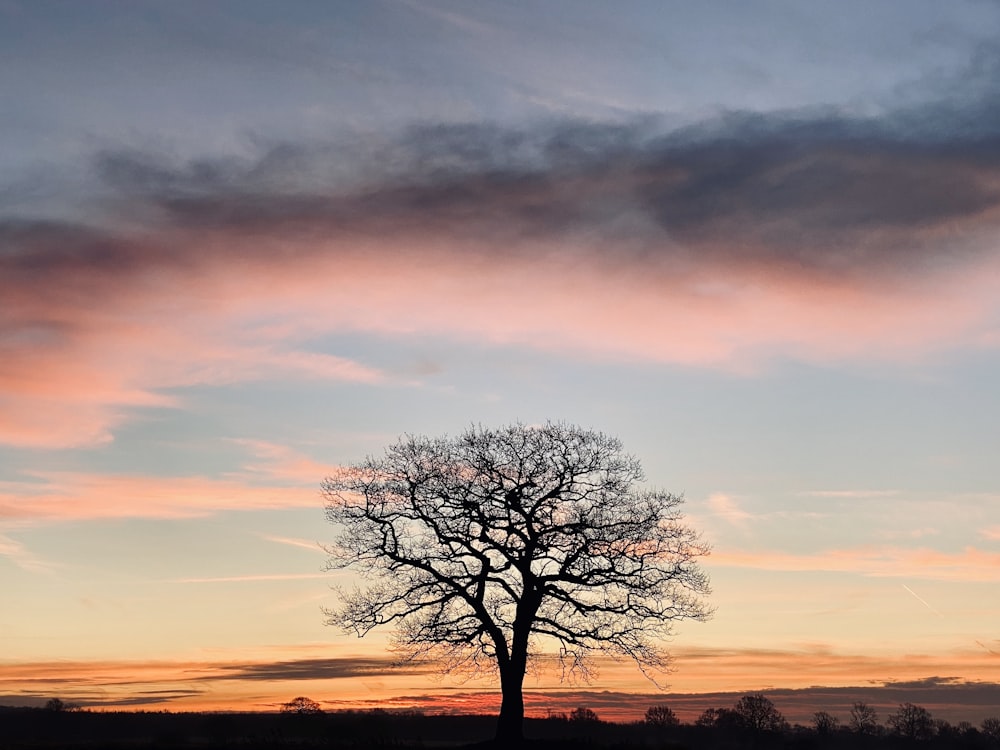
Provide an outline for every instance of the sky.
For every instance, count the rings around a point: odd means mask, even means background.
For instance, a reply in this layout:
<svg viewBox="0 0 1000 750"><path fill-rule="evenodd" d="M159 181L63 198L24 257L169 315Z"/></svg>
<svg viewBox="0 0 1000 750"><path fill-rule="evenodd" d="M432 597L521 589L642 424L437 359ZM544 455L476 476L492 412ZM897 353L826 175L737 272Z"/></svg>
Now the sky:
<svg viewBox="0 0 1000 750"><path fill-rule="evenodd" d="M349 574L325 572L322 544L333 540L318 487L323 478L408 434L455 435L470 426L562 421L613 434L642 462L650 486L685 495L686 520L711 544L712 621L677 626L669 688L683 717L767 689L790 717L847 706L859 695L885 711L908 699L942 717L979 722L1000 706L1000 397L1000 44L1000 5L990 0L657 2L378 0L355 2L0 1L0 205L0 704L33 704L55 697L93 708L269 710L300 694L334 707L417 706L432 710L473 710L494 704L491 681L460 682L425 668L393 669L384 633L358 640L323 624ZM592 704L602 716L627 718L666 698L629 665L602 664L592 685L562 685L550 674L527 679L529 713Z"/></svg>

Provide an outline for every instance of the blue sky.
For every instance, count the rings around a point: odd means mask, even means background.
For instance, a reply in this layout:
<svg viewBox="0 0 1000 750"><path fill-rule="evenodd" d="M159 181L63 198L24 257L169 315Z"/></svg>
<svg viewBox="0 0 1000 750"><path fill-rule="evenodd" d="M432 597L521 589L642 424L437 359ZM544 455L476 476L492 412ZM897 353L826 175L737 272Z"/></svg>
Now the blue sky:
<svg viewBox="0 0 1000 750"><path fill-rule="evenodd" d="M353 640L323 627L320 606L333 602L318 543L329 539L318 485L326 474L409 433L455 434L469 425L562 420L616 434L642 461L651 484L686 495L688 517L713 545L714 620L678 630L673 688L685 692L918 680L1000 682L995 588L1000 577L1000 490L996 472L1000 327L1000 141L995 90L1000 9L995 3L719 3L459 2L281 3L19 2L0 2L0 100L17 103L0 116L0 582L11 605L0 612L2 697L23 702L47 697L52 678L77 702L260 707L306 692L318 700L384 700L445 689L420 675L382 675L359 688L356 669L308 671L321 660L383 658L384 639ZM648 691L640 676L610 667L594 687ZM303 663L294 681L261 680L265 665ZM231 663L254 665L243 682L211 672ZM194 664L215 677L194 684L182 676Z"/></svg>

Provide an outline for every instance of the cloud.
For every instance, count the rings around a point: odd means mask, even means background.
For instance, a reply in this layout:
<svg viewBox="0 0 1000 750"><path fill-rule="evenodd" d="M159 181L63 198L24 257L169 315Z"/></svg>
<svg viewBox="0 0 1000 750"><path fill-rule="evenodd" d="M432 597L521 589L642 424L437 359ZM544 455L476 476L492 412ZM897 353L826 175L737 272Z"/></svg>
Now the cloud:
<svg viewBox="0 0 1000 750"><path fill-rule="evenodd" d="M901 115L876 121L808 111L796 114L732 115L679 131L662 131L654 120L612 125L568 120L521 130L485 124L417 127L396 135L265 146L255 158L218 157L182 162L153 153L108 151L97 156L89 219L0 216L0 443L46 447L105 443L138 408L184 408L184 387L272 379L305 379L378 385L407 383L402 377L329 350L330 334L357 332L389 339L417 333L482 345L524 346L586 358L638 360L750 372L783 357L822 363L871 360L909 362L946 349L993 347L1000 341L1000 309L993 280L1000 261L993 239L1000 223L1000 131L922 128Z"/></svg>
<svg viewBox="0 0 1000 750"><path fill-rule="evenodd" d="M1000 526L994 526L985 528L980 531L980 535L984 538L991 541L1000 541Z"/></svg>
<svg viewBox="0 0 1000 750"><path fill-rule="evenodd" d="M191 584L214 583L240 583L245 582L250 583L266 581L278 581L312 579L330 579L329 573L293 574L254 574L213 577L198 577L171 579L171 583Z"/></svg>
<svg viewBox="0 0 1000 750"><path fill-rule="evenodd" d="M1000 581L1000 553L985 552L970 546L955 554L927 548L867 547L863 548L830 550L810 554L794 554L775 551L730 551L714 552L708 564L713 565L779 571L824 571L852 573L874 577L902 577L918 579L988 582Z"/></svg>
<svg viewBox="0 0 1000 750"><path fill-rule="evenodd" d="M32 553L21 543L0 533L0 557L5 557L18 567L29 572L51 572L56 566L55 564L41 559Z"/></svg>
<svg viewBox="0 0 1000 750"><path fill-rule="evenodd" d="M606 124L565 121L527 131L475 124L414 127L397 139L372 144L336 143L311 147L280 145L254 161L202 160L180 165L145 153L102 153L97 164L106 184L132 197L166 224L207 230L368 235L451 234L472 240L492 229L507 254L519 254L510 239L579 239L593 233L617 242L602 253L629 266L640 255L644 265L664 263L673 270L707 265L834 277L907 276L962 259L966 252L993 252L957 241L996 220L1000 133L919 129L901 116L867 120L832 113L810 112L794 114L733 114L678 131L660 132L650 123ZM947 232L947 252L943 252L938 231Z"/></svg>
<svg viewBox="0 0 1000 750"><path fill-rule="evenodd" d="M690 672L684 692L651 692L638 689L634 668L624 680L625 666L603 659L601 667L602 690L559 685L551 676L527 679L525 697L528 716L544 716L549 710L566 711L586 704L610 720L636 721L650 704L667 703L689 722L708 707L730 706L745 692L765 690L791 720L807 721L813 711L823 709L845 716L854 700L865 700L884 714L906 700L926 706L940 719L981 721L995 706L1000 693L1000 662L984 664L981 651L930 655L860 655L839 653L824 647L780 650L687 648L677 650L678 678ZM0 677L2 702L13 705L31 704L56 692L65 700L87 706L114 705L155 706L165 702L189 710L237 710L276 705L304 692L331 708L413 708L442 713L495 713L499 696L494 686L480 690L478 683L449 688L446 684L427 684L424 666L400 668L386 656L360 656L248 659L234 653L222 653L206 660L8 663ZM299 649L312 653L322 648L314 645ZM414 677L422 687L414 689Z"/></svg>
<svg viewBox="0 0 1000 750"><path fill-rule="evenodd" d="M741 508L737 500L733 497L729 495L721 493L714 493L708 497L707 503L712 513L716 516L724 520L733 525L740 527L745 527L747 522L753 519L753 515Z"/></svg>
<svg viewBox="0 0 1000 750"><path fill-rule="evenodd" d="M66 521L105 518L157 518L168 519L202 517L223 510L255 510L317 506L317 492L315 488L292 486L253 486L241 481L198 477L179 477L96 474L65 472L39 472L30 474L32 480L0 482L0 522ZM322 477L313 477L314 484Z"/></svg>
<svg viewBox="0 0 1000 750"><path fill-rule="evenodd" d="M899 494L899 490L880 490L858 489L853 489L849 490L820 490L810 491L801 493L808 496L827 498L862 499L873 499L891 497L895 496Z"/></svg>
<svg viewBox="0 0 1000 750"><path fill-rule="evenodd" d="M343 657L323 659L304 659L261 664L222 666L218 667L218 672L202 679L226 679L267 681L280 680L311 680L344 679L385 675L423 675L432 671L432 667L408 665L403 668L390 659L383 657Z"/></svg>
<svg viewBox="0 0 1000 750"><path fill-rule="evenodd" d="M335 472L336 466L319 462L288 447L265 441L235 439L231 441L251 454L240 469L219 477L193 476L162 476L54 471L24 471L20 479L0 480L0 523L12 524L114 518L145 518L168 519L201 517L228 510L259 510L316 506L318 502L318 484L322 478ZM6 555L26 569L39 570L47 566L31 556L13 540L0 536L0 555ZM268 535L269 540L319 550L317 543ZM222 579L196 579L203 582Z"/></svg>
<svg viewBox="0 0 1000 750"><path fill-rule="evenodd" d="M193 710L234 709L252 710L264 703L276 704L288 700L290 691L303 690L301 683L314 682L328 693L337 693L330 681L344 681L356 695L358 680L405 679L425 674L427 670L417 667L398 667L390 658L354 656L267 661L242 660L230 654L228 660L90 661L18 662L7 663L0 677L0 702L9 705L38 705L40 695L50 699L55 692L65 701L83 706L155 706L164 703ZM269 695L262 701L261 690Z"/></svg>
<svg viewBox="0 0 1000 750"><path fill-rule="evenodd" d="M294 538L270 535L261 535L262 538L268 541L295 547L323 554L327 554L322 547L317 541L299 538Z"/></svg>
<svg viewBox="0 0 1000 750"><path fill-rule="evenodd" d="M322 477L334 474L340 467L330 464L325 464L298 453L288 446L265 441L246 439L233 439L232 442L248 450L254 457L253 461L245 463L242 469L242 475L248 475L260 480L282 483L292 482L313 487Z"/></svg>

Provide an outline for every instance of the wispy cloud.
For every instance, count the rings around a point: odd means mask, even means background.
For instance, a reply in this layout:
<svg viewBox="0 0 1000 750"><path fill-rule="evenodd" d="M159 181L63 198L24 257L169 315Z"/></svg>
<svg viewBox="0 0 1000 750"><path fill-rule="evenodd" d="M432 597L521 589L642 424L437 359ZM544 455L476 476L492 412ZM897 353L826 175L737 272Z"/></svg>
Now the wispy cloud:
<svg viewBox="0 0 1000 750"><path fill-rule="evenodd" d="M46 561L31 552L22 543L0 533L0 557L4 557L23 570L38 573L46 573L51 572L58 566L54 563Z"/></svg>
<svg viewBox="0 0 1000 750"><path fill-rule="evenodd" d="M253 574L211 577L192 577L171 579L170 583L193 584L258 582L315 579L330 579L330 573L279 573L277 574Z"/></svg>
<svg viewBox="0 0 1000 750"><path fill-rule="evenodd" d="M779 571L820 571L845 572L874 577L904 577L914 579L947 580L978 582L1000 581L1000 553L986 552L972 547L953 553L926 548L867 547L863 548L827 550L813 554L796 554L773 551L746 552L729 550L713 552L708 566L740 567Z"/></svg>
<svg viewBox="0 0 1000 750"><path fill-rule="evenodd" d="M753 519L753 515L742 508L736 498L730 495L722 493L713 493L707 500L708 507L713 514L731 524L740 527L745 527L748 522Z"/></svg>
<svg viewBox="0 0 1000 750"><path fill-rule="evenodd" d="M23 472L20 480L0 481L0 521L15 522L59 521L104 518L182 518L203 516L226 510L253 510L300 507L318 507L318 482L336 471L336 466L319 462L287 446L259 440L235 439L230 441L247 450L249 456L240 470L225 474L221 477L132 475L45 471ZM0 536L0 552L29 565L31 558L12 541ZM316 543L268 535L270 541L318 549Z"/></svg>
<svg viewBox="0 0 1000 750"><path fill-rule="evenodd" d="M317 491L313 488L294 486L253 486L244 482L197 477L180 477L92 474L65 472L40 472L31 475L32 481L0 482L0 522L65 521L100 518L189 518L203 516L224 510L254 510L317 506Z"/></svg>
<svg viewBox="0 0 1000 750"><path fill-rule="evenodd" d="M872 499L893 497L899 494L898 490L849 489L848 489L842 490L814 490L801 493L806 496L826 498L861 499Z"/></svg>
<svg viewBox="0 0 1000 750"><path fill-rule="evenodd" d="M324 464L300 453L290 447L267 441L244 439L232 439L232 441L248 450L254 458L244 463L240 476L250 476L256 479L282 483L292 482L315 487L322 478L336 472L339 467L331 464Z"/></svg>
<svg viewBox="0 0 1000 750"><path fill-rule="evenodd" d="M276 543L295 547L321 553L325 555L326 553L318 542L306 539L269 535L261 535L261 538Z"/></svg>

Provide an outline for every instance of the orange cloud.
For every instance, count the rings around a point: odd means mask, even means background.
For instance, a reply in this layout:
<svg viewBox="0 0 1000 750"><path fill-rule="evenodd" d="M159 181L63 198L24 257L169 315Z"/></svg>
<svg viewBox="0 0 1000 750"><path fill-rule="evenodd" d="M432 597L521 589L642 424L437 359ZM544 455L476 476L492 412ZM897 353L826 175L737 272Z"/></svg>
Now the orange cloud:
<svg viewBox="0 0 1000 750"><path fill-rule="evenodd" d="M858 699L891 709L907 699L929 707L941 716L979 721L993 709L1000 689L1000 659L983 659L982 652L958 651L941 654L843 654L820 646L792 650L720 649L677 649L675 681L668 692L653 691L635 669L603 659L595 685L562 685L552 675L528 676L525 687L526 710L531 717L587 705L606 719L628 721L639 719L650 704L667 703L689 722L707 707L730 706L744 693L766 690L791 720L805 720L818 708L838 712ZM443 680L428 681L428 666L397 669L386 656L330 655L330 646L307 645L265 649L259 653L217 653L202 659L88 662L8 662L0 674L0 695L8 702L41 702L52 696L92 706L168 707L181 710L273 710L295 695L307 694L329 708L414 708L443 713L495 712L499 694L490 679L458 684Z"/></svg>

